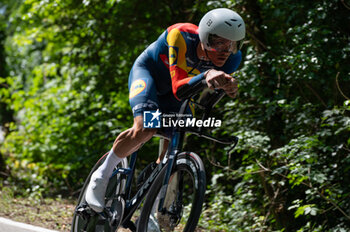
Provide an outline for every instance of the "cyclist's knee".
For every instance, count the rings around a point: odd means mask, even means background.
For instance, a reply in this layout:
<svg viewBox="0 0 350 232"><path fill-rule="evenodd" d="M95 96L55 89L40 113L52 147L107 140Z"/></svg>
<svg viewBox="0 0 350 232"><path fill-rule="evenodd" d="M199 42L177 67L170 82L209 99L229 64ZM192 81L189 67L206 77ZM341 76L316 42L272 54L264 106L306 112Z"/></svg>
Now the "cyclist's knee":
<svg viewBox="0 0 350 232"><path fill-rule="evenodd" d="M135 139L140 140L142 140L142 142L145 142L151 138L157 131L157 129L153 128L144 128L143 125L143 117L141 116L136 116L134 120L134 124L132 128L132 135Z"/></svg>

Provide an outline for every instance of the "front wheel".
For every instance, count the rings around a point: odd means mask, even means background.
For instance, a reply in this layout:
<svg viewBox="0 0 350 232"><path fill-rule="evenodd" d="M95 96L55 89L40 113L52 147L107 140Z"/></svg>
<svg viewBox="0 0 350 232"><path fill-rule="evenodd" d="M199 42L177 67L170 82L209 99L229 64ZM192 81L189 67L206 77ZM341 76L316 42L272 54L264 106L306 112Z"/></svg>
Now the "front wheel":
<svg viewBox="0 0 350 232"><path fill-rule="evenodd" d="M137 231L140 232L146 232L179 231L190 232L195 231L202 209L204 199L206 184L206 180L204 166L199 156L194 153L184 152L177 156L176 164L173 170L167 186L167 192L164 199L163 208L160 212L159 209L159 205L162 190L163 180L166 173L166 169L165 167L155 180L151 187L146 199L139 219Z"/></svg>

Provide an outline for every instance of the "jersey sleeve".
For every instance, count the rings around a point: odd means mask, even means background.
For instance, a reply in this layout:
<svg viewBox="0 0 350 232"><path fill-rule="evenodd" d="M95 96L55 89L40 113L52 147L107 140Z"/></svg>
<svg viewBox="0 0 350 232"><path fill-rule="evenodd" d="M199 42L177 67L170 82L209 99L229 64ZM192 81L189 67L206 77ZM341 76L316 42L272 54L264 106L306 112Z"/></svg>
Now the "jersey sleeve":
<svg viewBox="0 0 350 232"><path fill-rule="evenodd" d="M168 33L167 38L169 58L169 69L172 82L172 89L173 93L177 99L180 99L181 91L185 86L191 85L204 78L204 72L198 75L193 77L189 77L187 71L186 55L187 47L185 40L183 36L178 28L172 28Z"/></svg>
<svg viewBox="0 0 350 232"><path fill-rule="evenodd" d="M223 71L231 75L237 70L242 60L242 54L240 50L235 54L230 55L228 59L222 68Z"/></svg>

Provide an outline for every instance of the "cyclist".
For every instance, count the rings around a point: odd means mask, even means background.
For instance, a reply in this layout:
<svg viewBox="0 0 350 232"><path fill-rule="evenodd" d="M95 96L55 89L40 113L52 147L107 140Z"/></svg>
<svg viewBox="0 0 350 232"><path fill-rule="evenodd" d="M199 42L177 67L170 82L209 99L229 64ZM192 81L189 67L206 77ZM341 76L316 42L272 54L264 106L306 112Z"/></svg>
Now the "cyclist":
<svg viewBox="0 0 350 232"><path fill-rule="evenodd" d="M210 11L204 15L198 26L188 23L178 23L167 28L136 60L131 70L129 78L129 99L134 117L133 126L120 134L116 139L105 161L93 174L87 189L86 200L90 207L97 212L102 212L104 208L104 198L109 179L115 166L124 158L136 151L156 133L156 128L143 128L143 111L156 110L163 112L178 112L181 105L181 100L191 88L195 84L205 79L209 89L219 88L224 90L232 98L236 96L238 88L237 80L230 75L238 68L242 58L240 50L240 45L245 36L245 23L239 14L227 8L219 8Z"/></svg>

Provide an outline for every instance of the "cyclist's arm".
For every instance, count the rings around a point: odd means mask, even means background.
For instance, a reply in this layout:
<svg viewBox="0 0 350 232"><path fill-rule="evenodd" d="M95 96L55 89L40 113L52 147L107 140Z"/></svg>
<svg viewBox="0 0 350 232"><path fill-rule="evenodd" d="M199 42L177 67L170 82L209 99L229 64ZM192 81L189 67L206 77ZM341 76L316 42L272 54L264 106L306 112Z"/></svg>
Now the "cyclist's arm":
<svg viewBox="0 0 350 232"><path fill-rule="evenodd" d="M206 74L209 70L208 71L191 78L189 81L182 85L178 87L177 92L177 97L181 99L189 97L191 95L195 92L202 90L206 85L201 82L207 77ZM221 69L224 73L228 73L227 77L228 76L233 76L233 73L238 69L240 62L241 64L242 56L240 50L237 54L233 55L230 56L225 64ZM236 84L233 84L233 81L231 80L232 83L228 83L228 85L224 88L223 88L227 94L231 97L235 97L237 90ZM232 88L232 91L229 89Z"/></svg>
<svg viewBox="0 0 350 232"><path fill-rule="evenodd" d="M169 48L169 66L170 74L172 81L172 89L173 93L178 100L185 98L187 94L191 88L201 82L204 78L204 72L198 75L193 77L188 77L187 69L186 56L187 46L185 40L182 35L179 29L175 28L168 32L167 41Z"/></svg>

